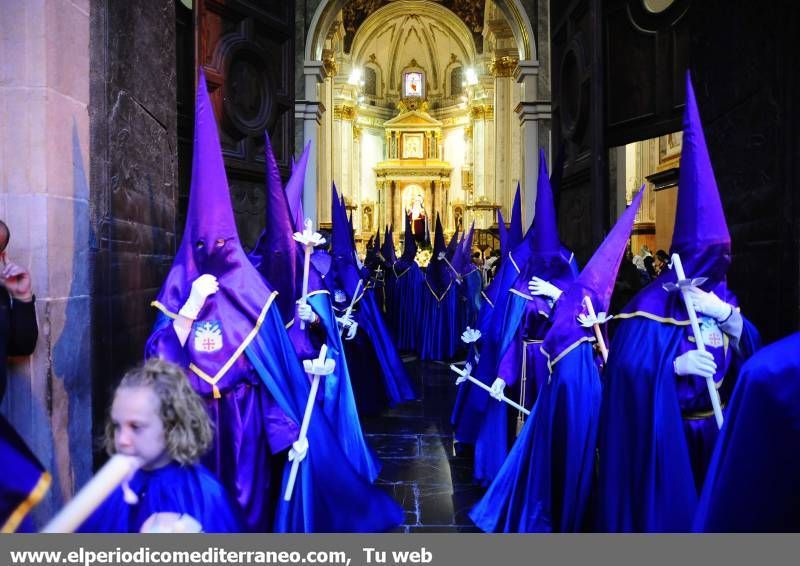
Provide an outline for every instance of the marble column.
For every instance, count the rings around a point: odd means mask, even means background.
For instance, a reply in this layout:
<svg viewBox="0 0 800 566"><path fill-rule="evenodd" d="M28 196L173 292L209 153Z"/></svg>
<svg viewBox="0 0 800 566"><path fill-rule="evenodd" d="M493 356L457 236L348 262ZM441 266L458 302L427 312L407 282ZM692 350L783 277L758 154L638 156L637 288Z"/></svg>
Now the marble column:
<svg viewBox="0 0 800 566"><path fill-rule="evenodd" d="M512 123L512 109L511 102L512 80L506 67L500 67L496 70L494 88L495 92L494 102L495 114L495 182L496 192L493 199L495 203L501 205L504 217L510 219L510 209L515 188L511 186L512 174L511 170L512 160L512 127L517 130L517 125Z"/></svg>
<svg viewBox="0 0 800 566"><path fill-rule="evenodd" d="M519 118L521 131L520 138L520 144L522 168L521 176L522 196L524 213L523 218L523 225L528 225L534 217L538 169L538 148L543 147L548 148L549 153L550 140L543 137L543 132L548 131L551 118L551 102L537 99L537 80L539 68L538 61L533 60L519 61L513 77L520 86L520 101L515 110Z"/></svg>
<svg viewBox="0 0 800 566"><path fill-rule="evenodd" d="M382 180L378 180L376 186L377 197L376 200L376 216L377 228L381 230L381 239L383 239L383 230L386 224L386 183Z"/></svg>
<svg viewBox="0 0 800 566"><path fill-rule="evenodd" d="M303 206L305 215L312 219L316 227L318 223L317 206L317 196L319 188L319 170L318 163L321 119L326 107L320 101L319 86L324 79L323 62L315 61L305 61L304 66L305 92L305 100L296 100L295 109L295 116L303 121L303 148L309 142L311 142L303 195Z"/></svg>
<svg viewBox="0 0 800 566"><path fill-rule="evenodd" d="M332 164L332 179L335 183L340 194L346 197L349 202L356 204L358 196L354 182L353 172L356 161L353 134L353 125L355 117L355 111L352 106L345 104L334 109L333 124L333 132L330 156L330 160Z"/></svg>
<svg viewBox="0 0 800 566"><path fill-rule="evenodd" d="M338 179L333 178L334 150L334 119L332 110L334 107L333 80L326 69L326 75L320 86L320 95L324 108L329 109L322 113L321 120L319 145L320 149L320 161L318 165L319 174L317 212L319 223L331 223L331 186L335 180L341 196L341 190L338 186Z"/></svg>
<svg viewBox="0 0 800 566"><path fill-rule="evenodd" d="M493 203L497 201L497 191L495 170L498 151L496 144L496 125L493 106L487 105L484 112L484 172L484 194L489 201Z"/></svg>
<svg viewBox="0 0 800 566"><path fill-rule="evenodd" d="M363 204L365 197L361 183L361 128L356 123L356 119L354 118L351 129L352 148L353 156L350 167L351 170L352 196L354 204L358 206L354 219L354 226L356 231L360 233L364 231L363 221Z"/></svg>

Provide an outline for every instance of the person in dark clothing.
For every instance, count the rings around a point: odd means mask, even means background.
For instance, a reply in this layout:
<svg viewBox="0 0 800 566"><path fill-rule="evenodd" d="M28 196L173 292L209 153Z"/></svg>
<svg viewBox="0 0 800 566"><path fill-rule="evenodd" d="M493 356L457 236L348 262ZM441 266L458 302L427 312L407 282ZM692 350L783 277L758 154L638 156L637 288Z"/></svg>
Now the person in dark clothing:
<svg viewBox="0 0 800 566"><path fill-rule="evenodd" d="M6 224L0 220L0 265L2 269L0 275L0 401L4 397L6 385L6 356L30 355L34 350L38 336L30 274L23 268L7 260L6 248L10 239L10 232Z"/></svg>
<svg viewBox="0 0 800 566"><path fill-rule="evenodd" d="M0 220L0 320L0 401L4 398L7 376L7 356L30 355L35 348L38 336L30 274L25 269L7 260L6 249L10 239L10 231L6 224ZM27 513L44 495L49 487L50 477L8 422L0 414L0 461L8 465L0 476L0 532L13 532L19 530L31 530L31 525L25 521Z"/></svg>
<svg viewBox="0 0 800 566"><path fill-rule="evenodd" d="M654 280L657 276L657 274L654 265L654 260L652 256L645 257L643 262L648 276L650 281Z"/></svg>
<svg viewBox="0 0 800 566"><path fill-rule="evenodd" d="M654 262L653 266L657 274L660 275L663 269L668 266L670 260L667 254L664 250L660 249L655 254Z"/></svg>
<svg viewBox="0 0 800 566"><path fill-rule="evenodd" d="M642 288L642 284L638 270L632 260L633 257L629 246L620 265L610 304L610 314L618 313L638 292Z"/></svg>

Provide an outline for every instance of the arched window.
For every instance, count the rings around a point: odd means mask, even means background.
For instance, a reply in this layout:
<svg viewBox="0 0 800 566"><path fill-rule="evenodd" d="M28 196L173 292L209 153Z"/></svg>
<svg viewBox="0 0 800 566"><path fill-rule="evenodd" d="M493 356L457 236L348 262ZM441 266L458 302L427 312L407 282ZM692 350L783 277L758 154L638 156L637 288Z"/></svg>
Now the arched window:
<svg viewBox="0 0 800 566"><path fill-rule="evenodd" d="M458 66L453 68L450 74L450 96L460 96L463 92L463 66Z"/></svg>
<svg viewBox="0 0 800 566"><path fill-rule="evenodd" d="M377 74L375 70L369 67L364 68L364 94L370 96L377 96Z"/></svg>

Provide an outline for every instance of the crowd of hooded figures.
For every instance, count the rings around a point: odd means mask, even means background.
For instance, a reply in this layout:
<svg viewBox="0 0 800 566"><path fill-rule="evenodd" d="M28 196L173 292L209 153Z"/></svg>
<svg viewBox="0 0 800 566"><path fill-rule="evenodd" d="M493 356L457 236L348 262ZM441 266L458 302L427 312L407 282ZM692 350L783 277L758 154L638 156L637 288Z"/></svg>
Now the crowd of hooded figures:
<svg viewBox="0 0 800 566"><path fill-rule="evenodd" d="M145 363L125 374L112 400L104 441L111 460L98 474L117 475L112 487L94 497L95 504L70 504L44 529L125 532L375 532L392 530L404 520L402 508L375 483L382 465L365 440L360 418L417 398L398 351L414 352L420 360L452 360L466 352L466 361L450 365L458 390L450 419L457 444L473 446L475 481L487 489L469 516L486 532L577 532L796 531L800 523L800 333L765 347L726 283L732 245L688 72L679 189L670 255L659 252L659 270L620 302L625 270L636 269L625 256L635 217L646 191L643 185L582 269L559 239L553 193L544 153L540 152L534 220L523 234L519 187L508 228L500 214L500 261L490 284L472 261L474 226L446 243L440 219L436 219L432 253L424 269L416 262L418 246L407 219L399 258L391 228L371 239L362 264L344 201L332 186L332 231L328 242L304 218L302 197L310 147L306 147L284 187L269 138L265 136L266 224L254 248L246 254L237 234L213 110L201 71L196 96L193 163L186 227L172 266L153 305L159 314L145 350ZM3 479L1 521L4 531L31 528L25 514L49 477L7 422L0 418L0 453L26 475L24 480Z"/></svg>

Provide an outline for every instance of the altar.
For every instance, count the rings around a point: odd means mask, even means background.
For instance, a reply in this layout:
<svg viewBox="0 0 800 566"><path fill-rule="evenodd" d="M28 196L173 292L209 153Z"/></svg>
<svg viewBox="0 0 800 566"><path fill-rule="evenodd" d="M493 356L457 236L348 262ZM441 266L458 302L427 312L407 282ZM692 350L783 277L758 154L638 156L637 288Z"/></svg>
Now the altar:
<svg viewBox="0 0 800 566"><path fill-rule="evenodd" d="M387 158L375 166L378 200L376 207L379 225L392 224L396 235L402 232L407 218L411 221L412 231L418 242L424 242L428 233L433 231L437 212L441 215L444 221L447 217L448 197L452 168L448 163L442 160L442 123L428 115L424 101L400 101L401 114L384 123L386 137L385 144Z"/></svg>

